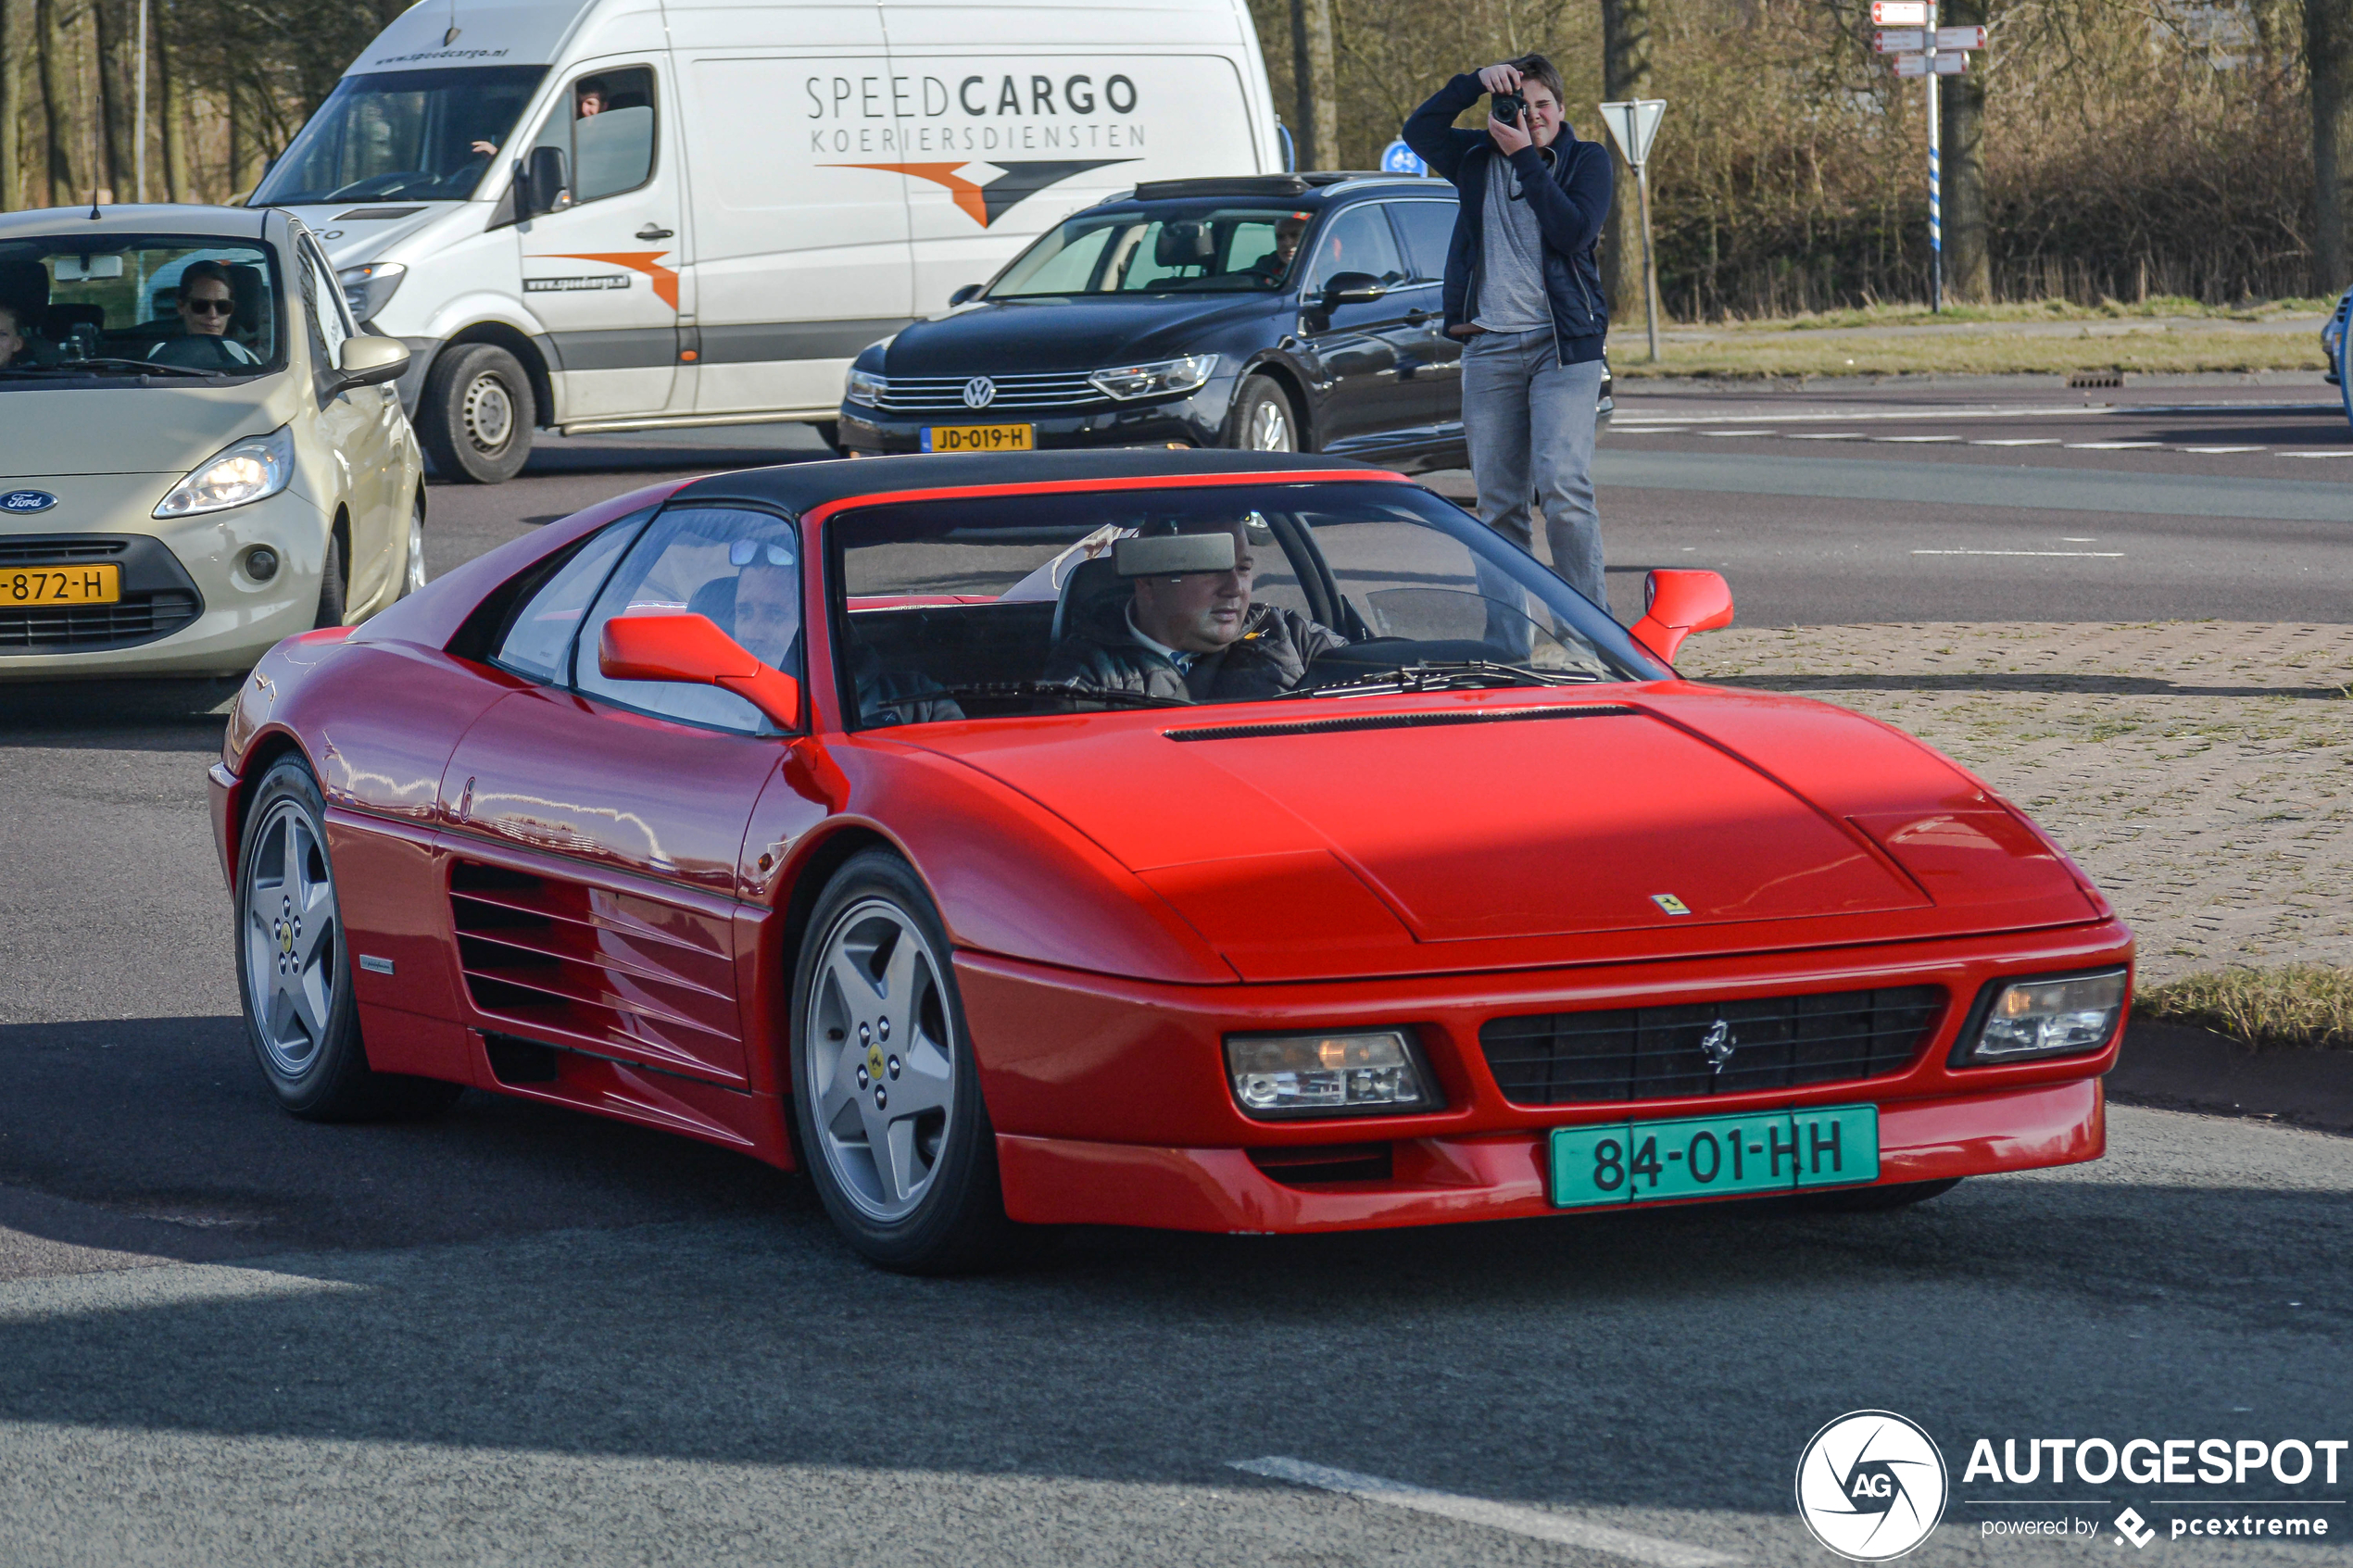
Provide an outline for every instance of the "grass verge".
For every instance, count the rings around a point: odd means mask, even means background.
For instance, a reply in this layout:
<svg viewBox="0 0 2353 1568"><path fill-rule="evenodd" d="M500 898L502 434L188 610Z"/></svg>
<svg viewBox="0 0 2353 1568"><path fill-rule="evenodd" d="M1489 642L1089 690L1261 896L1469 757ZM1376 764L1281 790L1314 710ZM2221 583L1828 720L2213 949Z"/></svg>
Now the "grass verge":
<svg viewBox="0 0 2353 1568"><path fill-rule="evenodd" d="M2353 970L2320 964L2293 964L2269 969L2238 968L2190 975L2143 993L2134 999L2133 1016L2151 1022L2198 1026L2228 1034L2258 1047L2353 1049Z"/></svg>

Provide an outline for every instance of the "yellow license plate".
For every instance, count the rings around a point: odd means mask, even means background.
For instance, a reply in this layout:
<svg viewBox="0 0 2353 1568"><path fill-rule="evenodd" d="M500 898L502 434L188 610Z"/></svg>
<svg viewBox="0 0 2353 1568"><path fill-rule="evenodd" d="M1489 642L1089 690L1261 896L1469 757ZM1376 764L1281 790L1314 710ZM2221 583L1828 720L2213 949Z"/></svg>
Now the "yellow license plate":
<svg viewBox="0 0 2353 1568"><path fill-rule="evenodd" d="M0 606L113 603L120 600L120 566L111 562L87 565L12 567L0 569Z"/></svg>
<svg viewBox="0 0 2353 1568"><path fill-rule="evenodd" d="M1034 426L1027 424L925 427L922 433L922 449L926 452L950 453L975 452L1026 451L1035 449Z"/></svg>

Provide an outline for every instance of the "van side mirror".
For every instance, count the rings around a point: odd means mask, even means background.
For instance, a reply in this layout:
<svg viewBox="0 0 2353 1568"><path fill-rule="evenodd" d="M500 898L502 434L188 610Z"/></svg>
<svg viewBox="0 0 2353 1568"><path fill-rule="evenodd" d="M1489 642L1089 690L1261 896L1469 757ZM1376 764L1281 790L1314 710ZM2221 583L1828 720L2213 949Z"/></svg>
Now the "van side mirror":
<svg viewBox="0 0 2353 1568"><path fill-rule="evenodd" d="M800 727L800 684L794 678L763 664L706 617L697 614L617 615L606 622L598 641L598 669L607 678L715 685L748 700L781 730L795 731Z"/></svg>
<svg viewBox="0 0 2353 1568"><path fill-rule="evenodd" d="M396 381L407 370L411 356L408 346L397 339L378 335L357 335L345 340L339 352L338 381L342 389Z"/></svg>
<svg viewBox="0 0 2353 1568"><path fill-rule="evenodd" d="M1636 641L1663 660L1671 663L1682 642L1692 633L1721 628L1733 622L1734 608L1729 585L1718 573L1707 571L1661 569L1649 572L1645 580L1645 614L1629 630Z"/></svg>
<svg viewBox="0 0 2353 1568"><path fill-rule="evenodd" d="M520 217L528 218L554 212L569 182L565 152L557 147L540 146L533 148L526 162L520 167L517 180Z"/></svg>
<svg viewBox="0 0 2353 1568"><path fill-rule="evenodd" d="M950 295L949 304L950 307L958 307L978 296L986 285L978 283L968 283L958 288Z"/></svg>

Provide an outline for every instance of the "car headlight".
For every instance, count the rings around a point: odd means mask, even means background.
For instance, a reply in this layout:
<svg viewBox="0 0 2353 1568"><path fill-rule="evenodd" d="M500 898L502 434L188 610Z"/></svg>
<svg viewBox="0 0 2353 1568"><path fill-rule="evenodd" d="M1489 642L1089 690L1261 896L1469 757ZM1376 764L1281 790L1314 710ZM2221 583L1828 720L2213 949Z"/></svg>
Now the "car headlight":
<svg viewBox="0 0 2353 1568"><path fill-rule="evenodd" d="M1256 1120L1317 1117L1435 1109L1440 1103L1413 1044L1403 1030L1383 1030L1356 1033L1228 1035L1224 1044L1232 1091L1243 1112Z"/></svg>
<svg viewBox="0 0 2353 1568"><path fill-rule="evenodd" d="M846 381L846 400L872 407L878 407L888 387L887 378L872 372L853 368L848 371Z"/></svg>
<svg viewBox="0 0 2353 1568"><path fill-rule="evenodd" d="M369 321L390 302L405 275L406 265L396 263L375 263L343 270L336 275L354 320L364 324Z"/></svg>
<svg viewBox="0 0 2353 1568"><path fill-rule="evenodd" d="M1088 379L1094 386L1114 399L1129 400L1149 396L1176 395L1196 390L1213 374L1218 361L1217 355L1196 355L1165 361L1096 370Z"/></svg>
<svg viewBox="0 0 2353 1568"><path fill-rule="evenodd" d="M267 497L286 488L294 472L294 450L290 426L283 426L267 435L241 440L220 452L177 483L154 510L157 519L177 518L231 508Z"/></svg>
<svg viewBox="0 0 2353 1568"><path fill-rule="evenodd" d="M1975 1027L1957 1043L1950 1065L1964 1066L2093 1053L2105 1047L2114 1035L2128 999L2128 972L2120 968L2089 973L1994 983L1973 1014Z"/></svg>

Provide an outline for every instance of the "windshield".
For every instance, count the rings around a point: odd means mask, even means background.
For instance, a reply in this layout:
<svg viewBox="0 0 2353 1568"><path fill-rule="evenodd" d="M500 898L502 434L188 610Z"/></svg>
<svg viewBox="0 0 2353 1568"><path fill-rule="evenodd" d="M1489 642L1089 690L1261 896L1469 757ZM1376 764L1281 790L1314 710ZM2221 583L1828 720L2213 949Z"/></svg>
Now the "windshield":
<svg viewBox="0 0 2353 1568"><path fill-rule="evenodd" d="M162 384L180 380L253 375L283 367L284 353L279 276L272 253L258 241L196 235L140 235L117 232L99 236L68 234L11 239L0 245L0 379L15 385L63 385L94 377Z"/></svg>
<svg viewBox="0 0 2353 1568"><path fill-rule="evenodd" d="M304 127L250 198L250 207L351 201L462 200L468 198L494 167L546 70L542 66L517 66L411 70L346 77Z"/></svg>
<svg viewBox="0 0 2353 1568"><path fill-rule="evenodd" d="M1666 675L1606 614L1461 509L1407 483L1367 481L915 501L849 511L827 524L831 593L847 710L866 725L1115 708L1265 700L1332 702L1385 692L1583 684Z"/></svg>
<svg viewBox="0 0 2353 1568"><path fill-rule="evenodd" d="M1013 261L986 295L992 299L1090 295L1270 291L1281 288L1290 277L1312 215L1285 209L1218 209L1081 214L1049 231Z"/></svg>

